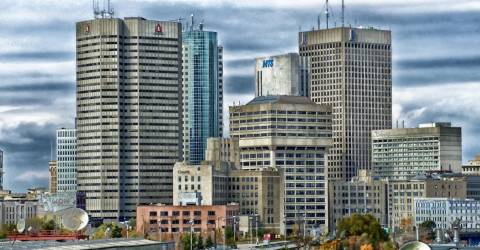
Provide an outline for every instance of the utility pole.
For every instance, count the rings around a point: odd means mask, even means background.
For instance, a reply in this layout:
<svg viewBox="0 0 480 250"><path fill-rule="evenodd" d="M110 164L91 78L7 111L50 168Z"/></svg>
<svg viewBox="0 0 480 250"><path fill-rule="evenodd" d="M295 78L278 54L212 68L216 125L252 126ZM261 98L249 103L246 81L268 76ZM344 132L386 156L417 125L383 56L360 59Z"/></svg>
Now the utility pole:
<svg viewBox="0 0 480 250"><path fill-rule="evenodd" d="M189 222L190 224L190 249L193 250L193 224L194 222L192 218Z"/></svg>

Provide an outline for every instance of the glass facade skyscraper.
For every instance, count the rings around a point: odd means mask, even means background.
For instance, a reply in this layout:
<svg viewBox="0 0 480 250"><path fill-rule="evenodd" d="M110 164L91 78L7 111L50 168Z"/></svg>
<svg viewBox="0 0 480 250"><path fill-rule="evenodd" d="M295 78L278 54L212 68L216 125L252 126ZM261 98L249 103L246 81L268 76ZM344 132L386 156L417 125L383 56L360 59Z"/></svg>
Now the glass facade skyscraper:
<svg viewBox="0 0 480 250"><path fill-rule="evenodd" d="M75 164L76 156L76 129L69 129L64 128L57 130L56 142L57 168L57 192L76 192L76 168Z"/></svg>
<svg viewBox="0 0 480 250"><path fill-rule="evenodd" d="M194 29L192 24L192 28L182 33L183 43L183 80L184 134L183 138L184 150L184 160L192 164L198 164L204 160L207 141L208 137L222 137L223 83L223 67L222 56L223 48L218 45L217 32L203 31L202 24L198 29Z"/></svg>

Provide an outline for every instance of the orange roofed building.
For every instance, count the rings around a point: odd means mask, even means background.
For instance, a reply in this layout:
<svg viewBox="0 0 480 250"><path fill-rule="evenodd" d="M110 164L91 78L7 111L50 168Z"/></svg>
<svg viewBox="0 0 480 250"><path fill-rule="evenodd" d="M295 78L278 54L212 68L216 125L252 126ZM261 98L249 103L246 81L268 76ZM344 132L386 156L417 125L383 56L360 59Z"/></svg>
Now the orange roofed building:
<svg viewBox="0 0 480 250"><path fill-rule="evenodd" d="M239 205L235 203L225 205L189 205L185 206L165 205L162 204L138 206L136 212L136 223L137 232L146 236L165 239L174 237L185 232L190 232L191 226L194 232L204 235L213 234L216 229L222 230L226 224L231 226L234 221L233 217L239 215Z"/></svg>

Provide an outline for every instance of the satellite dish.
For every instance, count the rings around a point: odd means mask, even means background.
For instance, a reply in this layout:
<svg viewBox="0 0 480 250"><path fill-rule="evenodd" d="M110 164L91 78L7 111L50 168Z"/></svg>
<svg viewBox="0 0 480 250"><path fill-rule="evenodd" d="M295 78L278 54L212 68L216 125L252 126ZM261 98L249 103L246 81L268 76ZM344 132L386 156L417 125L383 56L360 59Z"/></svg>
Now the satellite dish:
<svg viewBox="0 0 480 250"><path fill-rule="evenodd" d="M21 219L17 222L16 226L17 232L22 233L24 232L26 226L26 222L25 219Z"/></svg>
<svg viewBox="0 0 480 250"><path fill-rule="evenodd" d="M85 211L79 208L68 208L70 209L65 209L62 214L62 218L61 220L64 227L70 230L75 231L79 231L83 229L87 226L89 220L88 215Z"/></svg>
<svg viewBox="0 0 480 250"><path fill-rule="evenodd" d="M416 241L412 241L405 244L400 247L400 250L431 250L431 248L426 244L422 242Z"/></svg>

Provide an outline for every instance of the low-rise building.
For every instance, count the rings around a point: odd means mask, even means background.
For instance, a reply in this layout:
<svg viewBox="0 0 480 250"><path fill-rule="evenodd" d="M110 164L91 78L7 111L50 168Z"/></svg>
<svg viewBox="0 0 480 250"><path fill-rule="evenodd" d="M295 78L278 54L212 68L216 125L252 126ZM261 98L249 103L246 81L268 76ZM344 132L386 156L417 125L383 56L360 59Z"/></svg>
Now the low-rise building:
<svg viewBox="0 0 480 250"><path fill-rule="evenodd" d="M469 199L436 198L415 198L414 200L412 212L414 217L414 221L416 225L426 221L434 221L437 228L450 229L455 221L460 221L462 231L475 231L480 232L480 201Z"/></svg>
<svg viewBox="0 0 480 250"><path fill-rule="evenodd" d="M0 225L5 225L10 224L14 225L18 223L21 218L27 220L34 217L43 216L45 213L42 204L35 200L15 199L10 200L0 200Z"/></svg>
<svg viewBox="0 0 480 250"><path fill-rule="evenodd" d="M460 173L462 164L461 127L451 127L451 123L432 123L430 124L420 124L418 128L402 128L383 130L376 130L372 131L372 169L375 175L392 180L406 180L419 174L435 171L448 171Z"/></svg>
<svg viewBox="0 0 480 250"><path fill-rule="evenodd" d="M330 213L329 226L329 231L333 231L339 220L345 217L356 213L363 214L370 214L374 216L381 225L388 225L388 182L385 180L378 177L372 176L365 170L360 170L358 175L349 181L335 181L329 183L329 209Z"/></svg>
<svg viewBox="0 0 480 250"><path fill-rule="evenodd" d="M466 181L464 177L459 174L450 174L446 173L440 174L433 173L433 174L418 176L410 180L396 181L389 181L389 193L388 208L389 226L392 228L398 228L400 225L402 220L408 220L413 219L413 214L414 198L453 198L466 199Z"/></svg>
<svg viewBox="0 0 480 250"><path fill-rule="evenodd" d="M216 230L222 229L226 226L232 226L234 222L234 217L238 216L239 212L239 204L215 205L194 205L180 206L159 204L155 205L138 206L136 214L136 226L137 232L146 236L157 237L163 239L170 237L175 237L185 232L190 232L191 228L196 233L200 233L203 235L209 235L214 234Z"/></svg>

